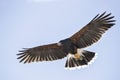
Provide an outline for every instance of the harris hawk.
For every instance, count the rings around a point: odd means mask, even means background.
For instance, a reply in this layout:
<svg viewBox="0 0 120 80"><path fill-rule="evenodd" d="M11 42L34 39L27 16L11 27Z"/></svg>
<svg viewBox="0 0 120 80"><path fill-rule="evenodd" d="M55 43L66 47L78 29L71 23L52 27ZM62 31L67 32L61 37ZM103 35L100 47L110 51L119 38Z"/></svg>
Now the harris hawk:
<svg viewBox="0 0 120 80"><path fill-rule="evenodd" d="M96 15L89 23L76 33L70 37L66 39L62 40L61 40L57 43L49 44L35 47L22 50L18 55L18 58L16 59L20 59L20 62L28 63L42 61L51 61L61 59L65 57L67 57L66 64L65 63L65 68L70 69L78 68L84 66L84 65L88 65L95 57L96 52L93 52L85 50L83 49L91 45L96 42L101 38L103 33L104 33L115 24L115 20L113 20L114 16L111 16L111 13L107 14L105 11L104 13Z"/></svg>

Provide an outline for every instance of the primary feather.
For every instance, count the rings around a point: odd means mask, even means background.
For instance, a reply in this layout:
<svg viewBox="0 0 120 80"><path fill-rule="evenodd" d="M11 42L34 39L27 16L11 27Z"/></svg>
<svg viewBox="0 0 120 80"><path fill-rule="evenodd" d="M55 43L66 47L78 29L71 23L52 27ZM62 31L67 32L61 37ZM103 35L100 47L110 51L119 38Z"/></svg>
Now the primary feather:
<svg viewBox="0 0 120 80"><path fill-rule="evenodd" d="M106 12L102 13L104 14L99 15L99 14L95 17L85 26L79 31L76 33L71 37L70 38L73 42L75 45L76 43L79 48L83 48L89 46L94 43L98 41L101 37L104 32L105 34L105 30L106 31L114 25L116 23L112 23L116 20L111 20L115 17L114 16L110 16L111 14L112 13L106 14Z"/></svg>

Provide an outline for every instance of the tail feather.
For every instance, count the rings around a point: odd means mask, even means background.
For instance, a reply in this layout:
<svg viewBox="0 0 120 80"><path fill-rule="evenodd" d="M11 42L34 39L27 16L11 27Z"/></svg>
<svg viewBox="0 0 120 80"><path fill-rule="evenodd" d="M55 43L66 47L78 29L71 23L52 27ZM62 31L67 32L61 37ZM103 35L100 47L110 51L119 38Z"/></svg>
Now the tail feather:
<svg viewBox="0 0 120 80"><path fill-rule="evenodd" d="M87 51L85 50L81 52L83 53L79 54L80 56L79 60L78 58L76 58L72 53L71 55L73 56L69 56L66 62L65 67L69 69L72 69L84 66L84 65L88 65L89 63L89 61L90 63L95 56L95 53L93 52Z"/></svg>

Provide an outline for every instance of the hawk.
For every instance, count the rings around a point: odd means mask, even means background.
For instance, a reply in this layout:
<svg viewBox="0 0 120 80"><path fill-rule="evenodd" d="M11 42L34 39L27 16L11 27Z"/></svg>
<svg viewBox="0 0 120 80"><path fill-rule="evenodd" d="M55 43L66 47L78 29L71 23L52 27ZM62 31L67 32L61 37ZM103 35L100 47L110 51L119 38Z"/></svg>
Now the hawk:
<svg viewBox="0 0 120 80"><path fill-rule="evenodd" d="M83 49L91 45L96 42L101 38L103 33L104 33L115 24L115 20L113 20L114 16L111 16L111 13L107 14L105 11L104 13L96 15L89 23L76 33L70 37L66 39L62 40L61 40L57 43L55 43L39 46L22 50L21 50L19 54L17 54L18 56L17 60L18 59L20 59L20 62L28 63L41 61L51 61L61 59L65 57L67 57L66 64L65 63L65 68L69 69L78 68L86 65L87 66L95 57L96 52L93 52L85 50Z"/></svg>

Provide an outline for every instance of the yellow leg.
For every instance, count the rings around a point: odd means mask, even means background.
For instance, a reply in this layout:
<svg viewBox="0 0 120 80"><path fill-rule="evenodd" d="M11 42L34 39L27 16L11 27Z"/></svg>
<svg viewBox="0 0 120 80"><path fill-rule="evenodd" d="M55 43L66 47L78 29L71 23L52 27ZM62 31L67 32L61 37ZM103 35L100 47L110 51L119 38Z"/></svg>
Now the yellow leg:
<svg viewBox="0 0 120 80"><path fill-rule="evenodd" d="M80 59L81 55L80 57L80 54L77 53L74 55L76 59Z"/></svg>
<svg viewBox="0 0 120 80"><path fill-rule="evenodd" d="M73 56L75 56L75 59L79 60L83 60L83 56L77 53Z"/></svg>

